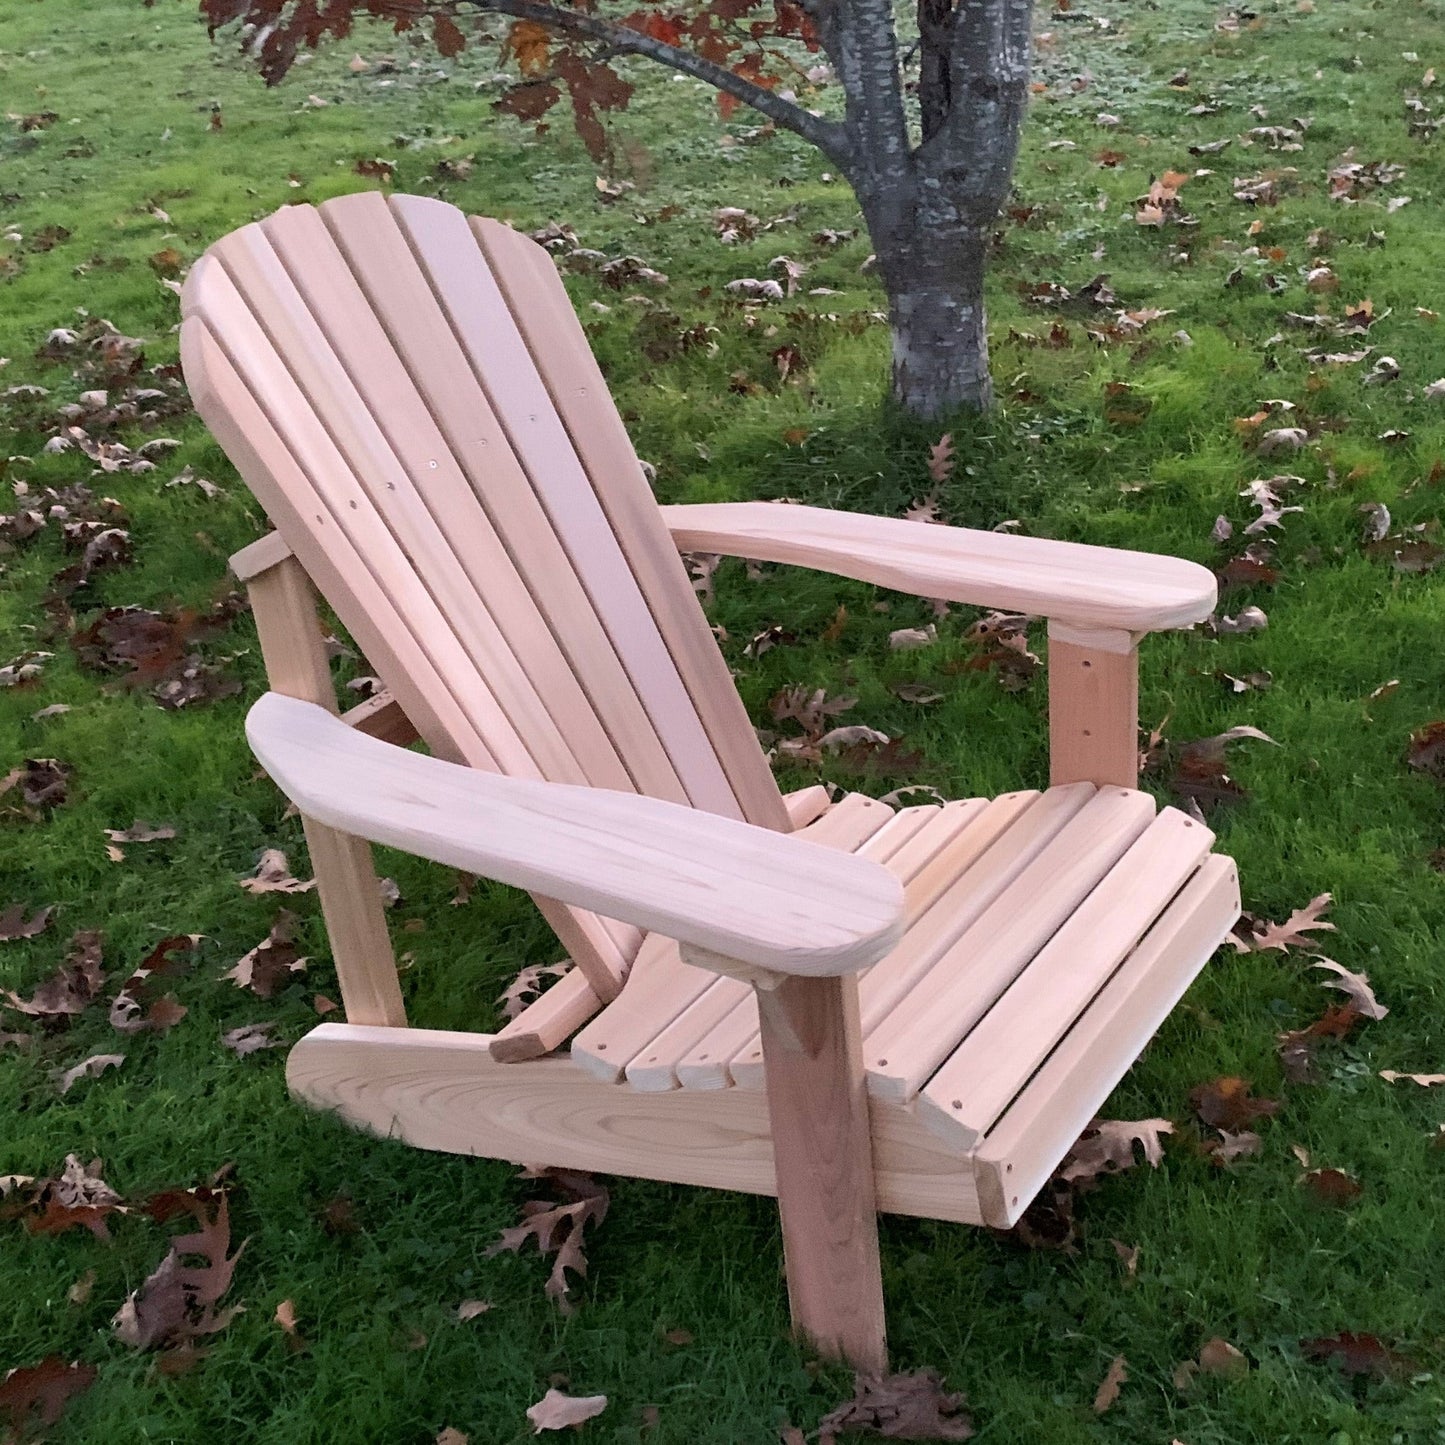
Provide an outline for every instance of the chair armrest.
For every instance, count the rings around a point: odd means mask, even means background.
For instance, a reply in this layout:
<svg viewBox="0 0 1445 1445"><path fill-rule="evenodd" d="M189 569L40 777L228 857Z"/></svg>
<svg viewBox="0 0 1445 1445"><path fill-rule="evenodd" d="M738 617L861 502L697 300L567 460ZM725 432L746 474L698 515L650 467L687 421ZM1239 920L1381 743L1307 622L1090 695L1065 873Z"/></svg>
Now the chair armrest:
<svg viewBox="0 0 1445 1445"><path fill-rule="evenodd" d="M316 704L268 692L249 711L245 728L252 750L273 779L306 815L325 825L662 933L702 953L774 973L828 977L854 972L884 956L902 934L902 889L896 878L879 865L790 835L642 795L499 776L395 747L362 734Z"/></svg>
<svg viewBox="0 0 1445 1445"><path fill-rule="evenodd" d="M662 512L679 550L720 553L756 560L806 566L921 596L1057 618L1084 627L1138 633L1192 625L1210 615L1218 599L1215 578L1205 567L1174 557L780 503L743 503L664 506Z"/></svg>

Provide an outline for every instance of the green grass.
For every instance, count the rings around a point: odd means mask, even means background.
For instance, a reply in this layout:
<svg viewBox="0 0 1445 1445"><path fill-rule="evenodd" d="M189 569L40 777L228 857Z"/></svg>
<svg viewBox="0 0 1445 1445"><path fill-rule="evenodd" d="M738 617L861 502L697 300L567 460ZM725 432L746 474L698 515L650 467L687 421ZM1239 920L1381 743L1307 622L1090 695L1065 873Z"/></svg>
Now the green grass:
<svg viewBox="0 0 1445 1445"><path fill-rule="evenodd" d="M1220 559L1209 533L1217 513L1247 522L1240 486L1278 469L1308 480L1279 538L1280 583L1227 598L1269 610L1269 630L1241 637L1167 636L1146 645L1141 714L1182 740L1251 722L1281 745L1239 744L1233 769L1252 797L1212 820L1242 871L1247 905L1276 919L1325 889L1337 895L1332 956L1369 974L1391 1014L1324 1050L1318 1084L1283 1083L1274 1039L1316 1017L1327 997L1302 963L1272 955L1216 958L1107 1108L1112 1117L1170 1116L1182 1125L1160 1170L1135 1169L1085 1199L1077 1254L1043 1254L961 1226L884 1220L892 1351L899 1366L933 1365L968 1393L984 1442L1424 1442L1445 1440L1444 1151L1429 1147L1445 1096L1379 1081L1376 1070L1445 1068L1445 881L1428 859L1445 841L1445 792L1404 763L1410 731L1445 713L1445 584L1362 556L1359 506L1383 500L1406 528L1439 517L1445 410L1421 393L1445 368L1439 266L1445 171L1437 143L1409 135L1404 99L1445 56L1445 7L1435 0L1264 2L1259 25L1230 35L1200 0L1150 8L1107 0L1051 17L1016 192L991 272L998 410L954 428L960 464L942 498L949 520ZM68 1152L99 1158L122 1193L197 1182L234 1160L236 1236L249 1239L232 1292L248 1306L197 1372L171 1381L110 1337L109 1318L164 1252L158 1226L123 1219L111 1244L0 1225L0 1370L55 1351L99 1365L98 1383L50 1434L55 1441L427 1442L446 1424L488 1443L525 1438L523 1412L555 1376L612 1399L588 1440L767 1443L786 1420L807 1427L848 1391L841 1371L817 1369L787 1341L775 1213L769 1202L618 1179L576 1317L564 1321L543 1298L537 1258L483 1255L525 1195L512 1170L360 1137L287 1101L279 1051L236 1060L218 1044L223 1029L271 1017L288 1043L313 1025L312 994L336 992L313 899L300 900L311 967L278 1001L260 1003L216 980L268 928L275 907L235 886L271 844L305 867L299 827L245 752L241 717L263 680L248 618L205 647L245 683L242 697L172 713L78 666L64 638L37 642L49 577L65 562L54 527L0 558L0 663L35 645L56 653L37 686L0 692L0 774L24 757L57 756L75 768L70 801L44 822L0 821L0 902L58 903L57 924L33 942L0 944L0 984L25 991L57 965L72 929L101 927L113 981L169 933L204 933L195 970L176 987L190 1014L170 1034L118 1041L99 1009L26 1053L0 1052L0 1174L56 1172ZM361 187L355 161L385 155L397 183L529 226L563 220L607 254L635 253L670 275L661 320L586 277L568 282L664 499L784 497L894 513L925 490L927 434L881 408L887 346L862 237L825 251L811 233L858 224L849 194L790 136L726 145L705 93L656 76L618 125L638 188L610 206L561 118L542 140L488 114L491 66L480 56L445 65L382 34L360 34L354 49L401 60L391 86L327 53L269 93L178 4L0 2L0 90L6 112L57 111L49 129L0 132L0 261L0 388L38 381L49 400L0 399L5 481L59 486L90 475L80 454L42 455L38 419L85 388L64 366L30 359L48 331L88 313L145 340L148 365L175 360L176 303L147 260L168 246L190 261L221 232L286 203ZM779 686L802 682L858 696L854 719L902 736L922 757L906 778L829 777L880 792L908 780L956 793L1002 790L1045 775L1042 682L1011 695L986 674L948 669L965 654L957 611L934 649L891 655L886 632L928 620L924 603L776 568L755 582L732 562L719 571L715 619L756 719ZM263 518L196 421L162 426L183 445L153 473L95 482L131 515L135 562L100 574L72 600L81 625L107 605L204 606L225 593L224 557L259 531ZM388 854L405 899L394 915L412 1017L433 1026L494 1027L492 999L518 966L556 953L524 899L485 885L456 909L448 872ZM1284 1101L1258 1156L1221 1172L1190 1148L1189 1090L1227 1072ZM1371 298L1377 314L1364 364L1312 370L1284 316ZM1105 270L1122 306L1171 309L1137 338L1099 346L1085 332L1108 314L1026 303L1020 288L1052 280L1076 289ZM1353 1381L1300 1355L1301 1337L1372 1331L1415 1363L1399 1380ZM782 252L812 263L804 285L839 289L746 318L720 288ZM1290 399L1319 437L1295 458L1257 459L1232 426L1267 398ZM1325 173L1353 145L1358 160L1402 163L1403 209L1330 201ZM1141 228L1131 216L1153 173L1199 168L1180 194L1197 227ZM1291 1145L1359 1177L1363 1197L1343 1212L1307 1202ZM1176 1389L1172 1370L1217 1334L1247 1352L1249 1376ZM1191 158L1186 147L1312 116L1299 152L1242 147ZM735 248L715 240L709 213L723 204L799 219ZM699 320L717 327L717 351L652 360L644 343ZM58 1098L49 1071L119 1047L125 1066ZM102 832L142 817L180 833L108 862ZM1231 179L1288 166L1283 202L1255 210L1233 199ZM1106 419L1104 385L1120 380L1150 404L1138 426ZM1131 1373L1115 1408L1096 1418L1093 1391L1118 1353ZM162 484L187 462L228 489L217 501ZM1231 696L1211 673L1272 671L1273 691ZM354 1200L360 1232L328 1234L320 1212L340 1194ZM1315 253L1338 274L1339 294L1315 297L1302 284ZM292 1352L271 1315L289 1297L310 1349ZM799 641L744 658L749 636L779 622ZM902 680L934 684L945 700L921 709L887 690ZM769 354L786 343L809 364L784 384ZM1402 367L1394 384L1362 384L1381 353ZM65 1290L89 1268L98 1276L87 1304L68 1304ZM448 1312L474 1295L495 1307L465 1326ZM1137 1278L1126 1278L1110 1240L1140 1247ZM470 155L466 179L439 178L437 162ZM71 235L47 251L31 239L58 224ZM1031 344L1057 319L1071 344ZM821 641L841 601L847 625Z"/></svg>

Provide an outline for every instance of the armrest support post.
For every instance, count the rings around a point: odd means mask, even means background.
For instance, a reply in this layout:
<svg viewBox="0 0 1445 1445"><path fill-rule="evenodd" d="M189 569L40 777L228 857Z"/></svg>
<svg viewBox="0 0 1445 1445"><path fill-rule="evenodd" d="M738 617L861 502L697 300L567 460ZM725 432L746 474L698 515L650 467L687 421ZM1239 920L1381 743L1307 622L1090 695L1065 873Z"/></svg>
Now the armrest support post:
<svg viewBox="0 0 1445 1445"><path fill-rule="evenodd" d="M1048 683L1049 687L1050 783L1054 786L1081 781L1135 788L1138 782L1138 635L1127 631L1072 627L1063 621L1049 621Z"/></svg>

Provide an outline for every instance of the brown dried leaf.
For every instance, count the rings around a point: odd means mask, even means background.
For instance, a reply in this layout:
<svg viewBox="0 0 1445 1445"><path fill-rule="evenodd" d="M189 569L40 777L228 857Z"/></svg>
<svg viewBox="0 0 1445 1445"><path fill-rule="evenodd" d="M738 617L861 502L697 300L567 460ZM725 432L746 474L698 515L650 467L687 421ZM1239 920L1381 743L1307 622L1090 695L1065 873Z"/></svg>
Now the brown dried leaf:
<svg viewBox="0 0 1445 1445"><path fill-rule="evenodd" d="M580 1426L584 1422L601 1414L607 1407L608 1397L604 1395L585 1397L572 1397L555 1388L550 1388L542 1399L527 1409L526 1414L535 1434Z"/></svg>
<svg viewBox="0 0 1445 1445"><path fill-rule="evenodd" d="M510 1020L516 1017L543 992L546 986L544 980L551 978L561 978L571 971L573 965L571 959L565 959L552 965L536 964L525 966L495 1001L504 1018Z"/></svg>
<svg viewBox="0 0 1445 1445"><path fill-rule="evenodd" d="M1375 1335L1343 1331L1333 1337L1324 1337L1301 1340L1300 1347L1306 1358L1335 1363L1343 1373L1353 1376L1368 1375L1383 1379L1401 1372L1409 1366L1409 1362L1385 1345Z"/></svg>
<svg viewBox="0 0 1445 1445"><path fill-rule="evenodd" d="M173 1237L169 1251L152 1275L126 1299L113 1321L118 1338L135 1349L144 1350L184 1344L227 1327L241 1307L215 1308L228 1289L244 1244L231 1255L228 1199L224 1190L205 1186L189 1190L171 1191L156 1195L144 1205L153 1218L163 1224L180 1214L189 1214L198 1227L194 1233ZM205 1260L204 1264L187 1265L183 1261L192 1255Z"/></svg>
<svg viewBox="0 0 1445 1445"><path fill-rule="evenodd" d="M91 930L80 930L72 936L70 954L57 973L40 985L28 1001L9 990L0 990L0 995L17 1011L50 1025L79 1013L93 1001L100 991L105 977L101 968L101 933Z"/></svg>
<svg viewBox="0 0 1445 1445"><path fill-rule="evenodd" d="M1135 1145L1143 1146L1145 1161L1157 1169L1163 1160L1163 1136L1174 1132L1174 1125L1168 1120L1156 1118L1142 1121L1117 1121L1095 1120L1070 1150L1058 1172L1058 1177L1069 1184L1089 1181L1133 1167L1136 1162Z"/></svg>
<svg viewBox="0 0 1445 1445"><path fill-rule="evenodd" d="M98 1239L109 1239L107 1216L124 1210L120 1197L101 1177L102 1162L98 1159L84 1166L74 1154L67 1156L64 1169L58 1178L27 1179L17 1177L12 1187L0 1190L9 1200L0 1211L0 1219L20 1218L31 1234L57 1234L74 1227L88 1228Z"/></svg>
<svg viewBox="0 0 1445 1445"><path fill-rule="evenodd" d="M921 1441L931 1440L964 1441L974 1434L970 1417L961 1410L967 1400L963 1393L946 1391L939 1373L927 1368L909 1373L899 1373L880 1378L860 1374L855 1377L854 1398L831 1411L819 1423L819 1445L833 1445L841 1431L874 1433L887 1438Z"/></svg>
<svg viewBox="0 0 1445 1445"><path fill-rule="evenodd" d="M1439 779L1445 779L1445 720L1437 720L1422 727L1411 733L1407 755L1407 762L1409 767Z"/></svg>
<svg viewBox="0 0 1445 1445"><path fill-rule="evenodd" d="M1123 1384L1128 1381L1127 1362L1123 1355L1118 1355L1112 1361L1105 1376L1097 1390L1093 1402L1093 1410L1098 1414L1106 1413L1117 1401Z"/></svg>
<svg viewBox="0 0 1445 1445"><path fill-rule="evenodd" d="M1363 1017L1374 1020L1383 1019L1389 1012L1388 1008L1378 1002L1369 983L1368 974L1351 972L1336 962L1326 958L1321 958L1310 967L1329 971L1338 976L1334 979L1325 981L1321 986L1338 989L1346 993L1352 1005Z"/></svg>
<svg viewBox="0 0 1445 1445"><path fill-rule="evenodd" d="M1318 940L1310 936L1314 932L1337 931L1334 924L1323 920L1322 916L1332 905L1332 894L1327 892L1315 897L1304 907L1294 910L1283 924L1266 923L1247 934L1235 933L1231 939L1238 952L1255 952L1275 950L1285 952L1295 949L1311 954L1317 953Z"/></svg>
<svg viewBox="0 0 1445 1445"><path fill-rule="evenodd" d="M282 1041L269 1038L270 1031L276 1027L276 1020L272 1020L237 1027L226 1032L221 1037L222 1044L241 1057L263 1050L282 1046Z"/></svg>
<svg viewBox="0 0 1445 1445"><path fill-rule="evenodd" d="M1431 1087L1439 1085L1445 1085L1445 1074L1432 1074L1404 1073L1393 1070L1381 1070L1378 1076L1392 1084L1401 1081L1411 1082L1421 1087Z"/></svg>
<svg viewBox="0 0 1445 1445"><path fill-rule="evenodd" d="M1303 1177L1302 1182L1316 1200L1320 1203L1337 1207L1343 1207L1355 1203L1364 1191L1356 1179L1343 1171L1332 1168L1322 1168L1309 1171Z"/></svg>
<svg viewBox="0 0 1445 1445"><path fill-rule="evenodd" d="M492 1306L490 1301L478 1299L470 1299L462 1301L457 1307L456 1316L458 1322L463 1323L471 1320L491 1310Z"/></svg>
<svg viewBox="0 0 1445 1445"><path fill-rule="evenodd" d="M277 914L267 938L242 957L222 978L232 980L238 988L248 988L260 998L270 998L291 981L291 976L305 968L308 959L298 955L294 945L295 928L299 920L290 910L282 909Z"/></svg>
<svg viewBox="0 0 1445 1445"><path fill-rule="evenodd" d="M108 1068L117 1067L124 1063L125 1056L120 1054L101 1054L92 1056L69 1069L56 1072L56 1081L59 1093L63 1096L82 1078L88 1077L92 1078L97 1077Z"/></svg>
<svg viewBox="0 0 1445 1445"><path fill-rule="evenodd" d="M159 980L180 976L189 966L201 935L174 935L161 940L138 968L125 981L110 1007L110 1022L118 1031L129 1034L145 1030L164 1033L181 1020L188 1011L172 994L159 994Z"/></svg>
<svg viewBox="0 0 1445 1445"><path fill-rule="evenodd" d="M5 1441L17 1443L26 1438L36 1438L29 1433L36 1425L42 1430L60 1420L69 1401L90 1388L97 1376L96 1367L78 1362L66 1362L62 1356L54 1353L34 1365L10 1370L0 1382L0 1417L9 1422Z"/></svg>
<svg viewBox="0 0 1445 1445"><path fill-rule="evenodd" d="M31 821L39 821L42 816L67 801L69 784L73 771L69 765L52 758L27 759L18 767L0 778L0 797L14 791L23 807L11 811L21 813Z"/></svg>
<svg viewBox="0 0 1445 1445"><path fill-rule="evenodd" d="M1223 1338L1215 1337L1206 1342L1199 1352L1198 1363L1200 1372L1222 1378L1237 1379L1248 1374L1250 1368L1248 1360L1242 1352Z"/></svg>
<svg viewBox="0 0 1445 1445"><path fill-rule="evenodd" d="M1201 1122L1222 1131L1235 1132L1254 1119L1273 1116L1280 1108L1279 1101L1257 1098L1251 1095L1249 1082L1237 1076L1224 1076L1191 1090L1190 1099Z"/></svg>
<svg viewBox="0 0 1445 1445"><path fill-rule="evenodd" d="M0 943L35 937L47 928L54 912L54 905L40 908L27 917L28 909L26 904L16 903L0 912Z"/></svg>
<svg viewBox="0 0 1445 1445"><path fill-rule="evenodd" d="M554 1183L565 1198L561 1204L546 1200L528 1200L522 1206L523 1224L503 1231L498 1239L486 1252L487 1258L502 1252L518 1253L529 1238L534 1239L542 1256L556 1254L545 1292L564 1315L573 1313L576 1307L569 1295L571 1284L567 1277L568 1270L586 1279L587 1262L583 1247L585 1231L589 1224L601 1225L611 1200L607 1189L586 1172L545 1167L526 1166L521 1177Z"/></svg>

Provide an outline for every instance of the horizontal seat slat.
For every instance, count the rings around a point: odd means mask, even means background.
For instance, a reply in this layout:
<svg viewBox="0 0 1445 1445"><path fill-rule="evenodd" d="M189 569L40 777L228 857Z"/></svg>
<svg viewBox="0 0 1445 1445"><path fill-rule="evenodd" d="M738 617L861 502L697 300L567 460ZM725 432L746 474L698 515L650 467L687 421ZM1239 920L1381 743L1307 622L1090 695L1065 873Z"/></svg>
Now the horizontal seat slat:
<svg viewBox="0 0 1445 1445"><path fill-rule="evenodd" d="M996 1119L1208 854L1214 835L1204 826L1171 807L1159 815L1007 989L928 1082L925 1091L934 1107L943 1106L959 1148L967 1149Z"/></svg>
<svg viewBox="0 0 1445 1445"><path fill-rule="evenodd" d="M902 1101L911 1100L957 1044L1151 822L1155 805L1148 795L1120 788L1100 790L972 924L917 981L881 1024L864 1035L864 1055L870 1094Z"/></svg>
<svg viewBox="0 0 1445 1445"><path fill-rule="evenodd" d="M1121 966L999 1120L972 1152L985 1222L999 1228L1011 1227L1092 1119L1239 917L1240 901L1236 869L1232 859L1216 855L1207 859ZM947 1125L935 1099L920 1094L915 1115L931 1126Z"/></svg>
<svg viewBox="0 0 1445 1445"><path fill-rule="evenodd" d="M751 986L733 977L713 975L712 981L693 1002L639 1052L626 1068L627 1081L632 1087L647 1091L667 1090L678 1086L677 1063L708 1032L739 1009L753 1005L754 997ZM871 824L873 829L864 840L840 839L836 847L885 864L895 850L920 829L937 810L932 807L908 809L885 818L880 826L876 824L875 810L888 806L876 803L872 809L858 809L859 827Z"/></svg>
<svg viewBox="0 0 1445 1445"><path fill-rule="evenodd" d="M605 1010L577 1035L572 1044L573 1058L592 1075L609 1083L621 1080L625 1066L704 991L718 975L680 960L675 942L657 935L647 936L629 975L626 1005ZM886 805L860 795L849 795L798 835L849 852L893 815Z"/></svg>
<svg viewBox="0 0 1445 1445"><path fill-rule="evenodd" d="M885 861L892 872L905 884L905 928L926 910L952 875L952 870L938 866L957 855L960 837L977 833L978 820L992 805L980 798L953 802L938 810L925 826ZM679 1083L686 1088L717 1089L736 1082L732 1066L740 1059L756 1063L754 1087L763 1087L762 1058L756 1002L751 996L680 1058L676 1070Z"/></svg>

